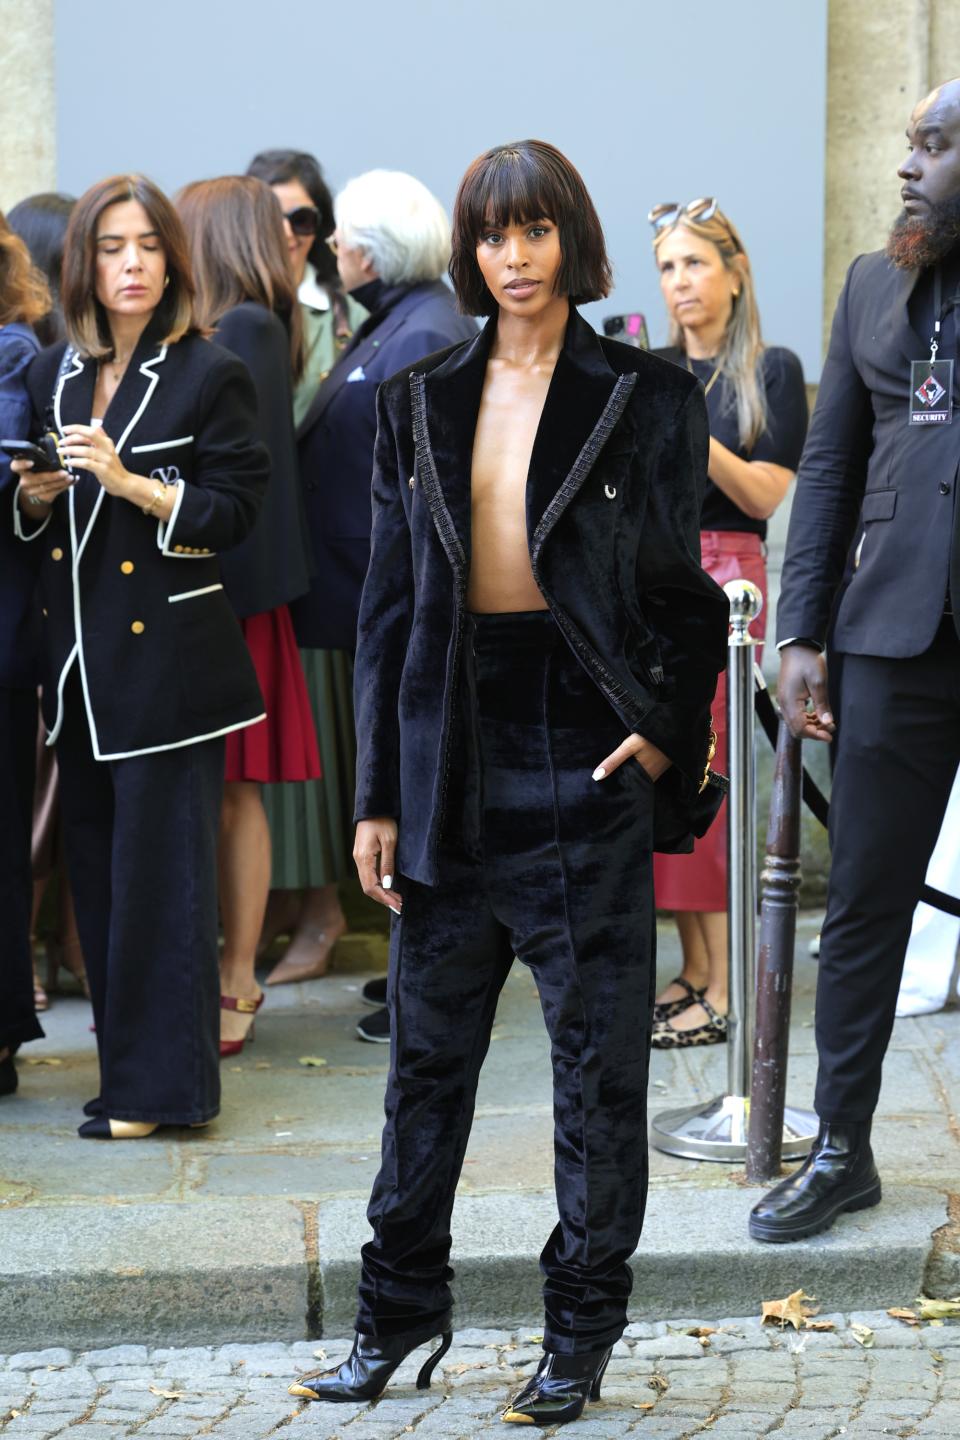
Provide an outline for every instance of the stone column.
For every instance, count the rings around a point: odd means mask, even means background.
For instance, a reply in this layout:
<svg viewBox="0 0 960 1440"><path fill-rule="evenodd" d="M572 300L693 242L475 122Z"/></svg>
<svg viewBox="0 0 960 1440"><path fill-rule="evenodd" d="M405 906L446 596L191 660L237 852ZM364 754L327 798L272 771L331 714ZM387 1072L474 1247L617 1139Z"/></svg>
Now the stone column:
<svg viewBox="0 0 960 1440"><path fill-rule="evenodd" d="M3 78L0 87L0 134L4 139L0 151L0 208L4 211L29 194L56 188L56 150L54 60L54 0L0 0L0 34L3 38Z"/></svg>

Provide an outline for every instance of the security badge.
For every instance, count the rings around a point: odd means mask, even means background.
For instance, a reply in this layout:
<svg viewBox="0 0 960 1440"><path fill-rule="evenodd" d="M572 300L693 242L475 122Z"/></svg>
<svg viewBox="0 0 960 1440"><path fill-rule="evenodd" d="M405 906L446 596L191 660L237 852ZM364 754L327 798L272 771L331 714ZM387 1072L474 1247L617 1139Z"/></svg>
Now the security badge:
<svg viewBox="0 0 960 1440"><path fill-rule="evenodd" d="M951 424L953 419L952 406L954 359L942 360L911 361L911 386L909 420L909 425Z"/></svg>
<svg viewBox="0 0 960 1440"><path fill-rule="evenodd" d="M934 273L934 332L931 338L930 360L911 361L911 372L908 423L911 426L952 424L953 417L954 359L937 360L942 316L942 278L939 265Z"/></svg>

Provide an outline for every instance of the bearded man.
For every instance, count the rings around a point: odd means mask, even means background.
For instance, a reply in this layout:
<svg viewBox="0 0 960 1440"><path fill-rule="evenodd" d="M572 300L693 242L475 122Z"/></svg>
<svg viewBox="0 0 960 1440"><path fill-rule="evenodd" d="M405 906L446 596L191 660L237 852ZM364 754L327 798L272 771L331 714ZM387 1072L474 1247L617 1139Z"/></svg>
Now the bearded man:
<svg viewBox="0 0 960 1440"><path fill-rule="evenodd" d="M815 1103L821 1126L813 1151L800 1170L771 1190L750 1214L750 1234L761 1241L792 1241L823 1231L842 1213L878 1204L882 1190L870 1146L871 1117L877 1104L911 921L960 759L960 565L956 497L960 451L956 368L960 295L960 79L937 89L914 108L907 130L908 152L899 170L903 208L884 251L861 256L851 265L837 308L814 415L798 473L778 610L779 700L793 734L819 741L838 739L830 822L832 865L820 954L816 1023L819 1064ZM831 712L822 645L853 546L858 564L838 604L832 646L844 656L838 727Z"/></svg>

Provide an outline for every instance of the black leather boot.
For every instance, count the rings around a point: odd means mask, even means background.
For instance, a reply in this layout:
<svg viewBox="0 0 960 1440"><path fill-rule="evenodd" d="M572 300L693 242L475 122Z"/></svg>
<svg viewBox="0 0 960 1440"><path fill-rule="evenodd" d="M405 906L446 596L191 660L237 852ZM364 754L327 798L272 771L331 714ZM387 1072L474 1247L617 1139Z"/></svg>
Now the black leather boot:
<svg viewBox="0 0 960 1440"><path fill-rule="evenodd" d="M870 1145L870 1122L822 1122L814 1148L800 1169L772 1189L751 1211L748 1231L755 1240L774 1243L790 1242L811 1236L829 1228L841 1213L875 1206L881 1199L881 1184Z"/></svg>
<svg viewBox="0 0 960 1440"><path fill-rule="evenodd" d="M506 1422L548 1426L575 1421L580 1417L588 1397L592 1402L599 1399L602 1380L612 1352L609 1348L603 1351L568 1354L545 1353L536 1373L508 1406L501 1418Z"/></svg>
<svg viewBox="0 0 960 1440"><path fill-rule="evenodd" d="M8 1053L0 1063L0 1096L10 1095L16 1092L18 1085L18 1076L12 1053Z"/></svg>
<svg viewBox="0 0 960 1440"><path fill-rule="evenodd" d="M390 1377L410 1352L437 1336L420 1332L416 1334L384 1337L356 1334L352 1353L338 1368L313 1372L304 1376L289 1388L289 1394L316 1401L346 1402L375 1399L383 1392ZM418 1391L429 1388L434 1368L449 1349L452 1341L452 1332L447 1329L440 1334L442 1344L431 1353L419 1372L416 1383Z"/></svg>

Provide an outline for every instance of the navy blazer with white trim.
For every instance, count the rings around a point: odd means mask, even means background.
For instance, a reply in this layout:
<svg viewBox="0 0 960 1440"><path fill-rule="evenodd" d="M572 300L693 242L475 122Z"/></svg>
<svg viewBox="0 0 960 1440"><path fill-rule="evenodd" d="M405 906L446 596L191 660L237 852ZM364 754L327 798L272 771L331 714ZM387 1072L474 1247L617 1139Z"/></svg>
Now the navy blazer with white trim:
<svg viewBox="0 0 960 1440"><path fill-rule="evenodd" d="M242 631L222 588L217 552L240 543L254 525L269 473L267 453L252 433L257 401L247 370L233 355L193 334L170 346L160 344L153 321L139 343L103 421L127 469L178 488L171 520L158 524L127 500L109 495L90 474L81 471L74 487L57 498L47 519L33 526L14 496L14 527L21 539L41 546L40 589L43 612L43 715L52 745L62 724L63 687L74 664L78 665L95 758L109 760L195 743L256 722L265 709ZM90 420L97 364L76 354L58 378L65 347L58 345L40 354L27 375L37 432Z"/></svg>

